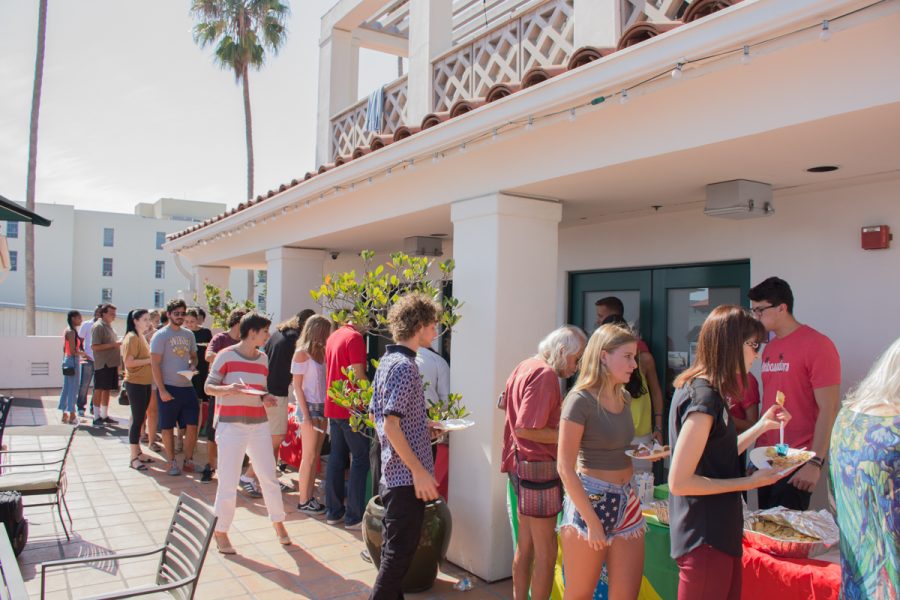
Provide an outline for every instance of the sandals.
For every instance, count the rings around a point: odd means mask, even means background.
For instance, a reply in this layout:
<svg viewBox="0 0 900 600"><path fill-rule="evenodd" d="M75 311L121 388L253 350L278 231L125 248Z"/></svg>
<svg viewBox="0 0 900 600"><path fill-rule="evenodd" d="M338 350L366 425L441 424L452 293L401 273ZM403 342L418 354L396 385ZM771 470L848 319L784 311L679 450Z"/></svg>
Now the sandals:
<svg viewBox="0 0 900 600"><path fill-rule="evenodd" d="M131 460L130 468L140 471L147 471L148 467L143 463L146 461L141 461L140 457L136 457Z"/></svg>
<svg viewBox="0 0 900 600"><path fill-rule="evenodd" d="M162 446L159 442L155 441L149 445L149 449L155 452L159 453L163 451L163 447Z"/></svg>
<svg viewBox="0 0 900 600"><path fill-rule="evenodd" d="M137 457L137 459L142 463L150 463L154 462L154 459L150 457L143 454L142 454Z"/></svg>

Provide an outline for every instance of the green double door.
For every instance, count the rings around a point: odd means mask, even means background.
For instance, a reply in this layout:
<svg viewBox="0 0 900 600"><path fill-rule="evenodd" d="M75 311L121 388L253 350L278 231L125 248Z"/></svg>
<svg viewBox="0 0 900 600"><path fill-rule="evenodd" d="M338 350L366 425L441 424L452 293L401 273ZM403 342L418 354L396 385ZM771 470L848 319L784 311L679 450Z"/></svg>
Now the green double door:
<svg viewBox="0 0 900 600"><path fill-rule="evenodd" d="M748 261L637 269L609 270L574 273L569 277L569 322L582 327L589 335L597 327L595 301L608 296L615 296L622 300L625 310L624 318L635 327L653 353L664 398L664 428L667 423L668 409L673 390L672 382L693 360L700 328L709 313L717 306L724 304L749 305L747 295L750 285L750 266Z"/></svg>

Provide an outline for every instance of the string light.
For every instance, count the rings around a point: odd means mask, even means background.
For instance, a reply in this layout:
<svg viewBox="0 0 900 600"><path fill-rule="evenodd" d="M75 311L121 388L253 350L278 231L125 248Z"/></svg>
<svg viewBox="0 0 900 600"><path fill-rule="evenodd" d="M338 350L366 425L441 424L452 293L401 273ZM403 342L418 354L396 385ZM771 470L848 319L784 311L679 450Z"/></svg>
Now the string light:
<svg viewBox="0 0 900 600"><path fill-rule="evenodd" d="M621 91L620 102L620 104L624 105L628 103L629 100L628 91L627 89Z"/></svg>
<svg viewBox="0 0 900 600"><path fill-rule="evenodd" d="M460 154L465 154L467 150L467 145L465 142L461 144L460 149Z"/></svg>
<svg viewBox="0 0 900 600"><path fill-rule="evenodd" d="M577 113L576 108L574 108L574 107L570 109L568 119L571 122L575 121L577 117Z"/></svg>
<svg viewBox="0 0 900 600"><path fill-rule="evenodd" d="M828 19L822 21L822 29L819 35L821 41L826 42L830 40L832 35L830 28L830 23Z"/></svg>
<svg viewBox="0 0 900 600"><path fill-rule="evenodd" d="M374 180L372 176L369 176L367 180L370 185L372 184Z"/></svg>
<svg viewBox="0 0 900 600"><path fill-rule="evenodd" d="M440 160L442 155L438 152L434 152L432 159L432 164L437 164Z"/></svg>
<svg viewBox="0 0 900 600"><path fill-rule="evenodd" d="M407 161L407 170L413 170L415 166L414 158Z"/></svg>
<svg viewBox="0 0 900 600"><path fill-rule="evenodd" d="M533 116L529 116L527 124L525 126L525 130L528 131L532 131L534 128L534 118Z"/></svg>
<svg viewBox="0 0 900 600"><path fill-rule="evenodd" d="M392 173L392 167L389 167L386 172L386 177L391 177Z"/></svg>
<svg viewBox="0 0 900 600"><path fill-rule="evenodd" d="M680 80L683 75L683 70L684 62L679 61L671 72L671 77L676 80Z"/></svg>
<svg viewBox="0 0 900 600"><path fill-rule="evenodd" d="M496 128L494 128L492 132L491 140L492 142L496 142L498 138L498 129Z"/></svg>
<svg viewBox="0 0 900 600"><path fill-rule="evenodd" d="M752 59L750 52L750 45L744 45L742 54L739 62L743 65L747 65L751 63Z"/></svg>

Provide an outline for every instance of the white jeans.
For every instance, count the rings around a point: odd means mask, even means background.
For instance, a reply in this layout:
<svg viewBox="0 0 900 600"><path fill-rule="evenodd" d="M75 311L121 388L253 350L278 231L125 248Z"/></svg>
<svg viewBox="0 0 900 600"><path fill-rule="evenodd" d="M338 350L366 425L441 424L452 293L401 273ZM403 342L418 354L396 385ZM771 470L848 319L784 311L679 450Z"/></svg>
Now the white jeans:
<svg viewBox="0 0 900 600"><path fill-rule="evenodd" d="M218 520L215 529L219 532L228 532L233 519L236 505L237 487L245 453L249 456L254 468L271 522L280 522L286 519L280 486L276 477L276 469L272 448L271 435L268 423L249 424L239 423L219 422L216 428L216 443L218 447L218 484L214 508Z"/></svg>

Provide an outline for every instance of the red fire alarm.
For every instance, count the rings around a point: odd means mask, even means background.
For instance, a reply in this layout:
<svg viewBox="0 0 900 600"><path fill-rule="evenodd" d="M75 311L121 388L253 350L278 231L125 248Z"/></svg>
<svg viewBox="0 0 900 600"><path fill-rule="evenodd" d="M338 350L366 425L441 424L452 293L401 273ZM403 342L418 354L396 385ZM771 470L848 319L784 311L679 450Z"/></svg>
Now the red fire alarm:
<svg viewBox="0 0 900 600"><path fill-rule="evenodd" d="M885 225L878 225L876 226L866 226L861 228L861 247L865 250L869 250L886 249L890 247L890 242L893 236L890 232L889 226Z"/></svg>

